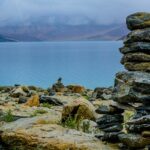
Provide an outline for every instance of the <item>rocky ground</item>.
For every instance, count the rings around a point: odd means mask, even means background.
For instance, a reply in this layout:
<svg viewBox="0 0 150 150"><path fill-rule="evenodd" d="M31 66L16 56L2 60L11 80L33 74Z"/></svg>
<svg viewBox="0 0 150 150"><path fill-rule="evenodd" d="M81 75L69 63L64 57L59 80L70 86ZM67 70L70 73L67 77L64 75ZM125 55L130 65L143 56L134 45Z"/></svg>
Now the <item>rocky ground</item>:
<svg viewBox="0 0 150 150"><path fill-rule="evenodd" d="M0 87L0 149L3 150L79 150L127 150L133 149L144 150L150 150L150 68L150 58L149 54L150 46L150 36L149 32L150 24L150 13L137 13L127 17L127 26L131 31L124 41L124 46L119 50L123 55L121 62L125 67L127 71L117 73L116 75L114 87L106 88L97 88L94 90L87 89L78 85L72 85L64 86L61 78L51 87L47 89L43 89L35 86L24 86L20 85Z"/></svg>
<svg viewBox="0 0 150 150"><path fill-rule="evenodd" d="M100 116L95 111L100 104L104 104L108 101L107 105L114 102L106 98L111 98L112 89L98 88L94 91L86 89L81 86L74 86L72 85L68 86L64 86L59 79L56 84L54 84L52 88L48 89L44 89L32 86L24 86L18 85L10 87L8 86L4 87L0 87L0 134L2 149L16 149L20 150L25 149L33 149L68 150L66 149L74 150L79 149L83 150L112 149L117 146L113 144L106 144L98 140L95 136L96 134L101 132L97 127L96 119Z"/></svg>

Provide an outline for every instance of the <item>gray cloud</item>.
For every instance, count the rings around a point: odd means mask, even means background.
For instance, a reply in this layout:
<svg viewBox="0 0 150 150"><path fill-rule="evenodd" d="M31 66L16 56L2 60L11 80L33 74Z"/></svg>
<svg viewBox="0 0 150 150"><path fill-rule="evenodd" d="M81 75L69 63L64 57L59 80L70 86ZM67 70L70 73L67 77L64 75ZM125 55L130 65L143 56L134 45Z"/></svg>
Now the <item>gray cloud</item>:
<svg viewBox="0 0 150 150"><path fill-rule="evenodd" d="M29 24L35 21L53 23L59 23L76 24L74 25L81 24L86 24L90 22L93 22L97 24L121 23L125 21L125 17L130 14L139 11L149 11L150 13L150 0L0 0L0 11L1 9L0 18L0 25L12 24L17 23L22 23Z"/></svg>

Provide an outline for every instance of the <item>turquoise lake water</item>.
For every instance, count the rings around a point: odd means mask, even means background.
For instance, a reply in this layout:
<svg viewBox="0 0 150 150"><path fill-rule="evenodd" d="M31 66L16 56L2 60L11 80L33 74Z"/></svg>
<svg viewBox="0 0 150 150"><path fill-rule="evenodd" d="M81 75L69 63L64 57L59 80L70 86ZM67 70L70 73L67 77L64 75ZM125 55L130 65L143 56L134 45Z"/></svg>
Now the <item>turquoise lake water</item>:
<svg viewBox="0 0 150 150"><path fill-rule="evenodd" d="M70 84L79 84L84 86L88 88L92 88L106 86L112 86L114 83L114 78L116 73L123 70L123 67L120 63L121 55L119 52L118 48L122 46L122 42L105 42L99 41L101 42L30 42L4 43L0 43L0 85L12 85L17 84L30 85L34 85L44 87L48 87L52 85L59 77L63 77L63 82L65 85Z"/></svg>

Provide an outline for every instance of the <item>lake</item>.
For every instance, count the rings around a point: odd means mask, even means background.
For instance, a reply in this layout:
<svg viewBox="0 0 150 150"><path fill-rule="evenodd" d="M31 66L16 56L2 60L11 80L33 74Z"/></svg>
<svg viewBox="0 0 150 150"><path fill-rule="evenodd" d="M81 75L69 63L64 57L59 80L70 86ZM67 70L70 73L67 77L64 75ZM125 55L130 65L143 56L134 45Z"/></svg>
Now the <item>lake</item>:
<svg viewBox="0 0 150 150"><path fill-rule="evenodd" d="M82 85L88 88L91 88L107 86L112 86L114 83L115 74L119 71L124 70L122 65L120 63L121 55L119 52L118 48L122 46L122 42L120 41L115 42L109 41L110 42L99 41L97 42L86 42L24 42L0 43L0 85L12 85L17 84L30 85L34 85L44 87L48 87L52 85L59 77L63 77L63 82L65 85L70 84L77 84Z"/></svg>

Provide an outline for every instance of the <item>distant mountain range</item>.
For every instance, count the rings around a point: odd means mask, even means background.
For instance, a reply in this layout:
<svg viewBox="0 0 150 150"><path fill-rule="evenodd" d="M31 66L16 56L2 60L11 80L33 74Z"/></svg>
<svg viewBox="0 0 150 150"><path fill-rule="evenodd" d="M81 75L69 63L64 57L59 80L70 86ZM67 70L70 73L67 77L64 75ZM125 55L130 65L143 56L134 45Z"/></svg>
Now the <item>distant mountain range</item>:
<svg viewBox="0 0 150 150"><path fill-rule="evenodd" d="M82 40L80 41L90 40L88 41L97 40L119 40L121 39L129 32L124 24L102 25L90 25L92 24L84 25L51 25L45 24L39 25L35 25L31 24L33 25L24 25L8 26L0 27L0 42L9 41L77 41Z"/></svg>

